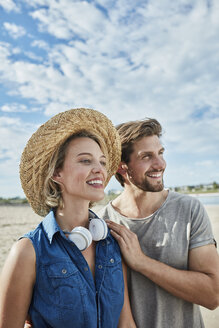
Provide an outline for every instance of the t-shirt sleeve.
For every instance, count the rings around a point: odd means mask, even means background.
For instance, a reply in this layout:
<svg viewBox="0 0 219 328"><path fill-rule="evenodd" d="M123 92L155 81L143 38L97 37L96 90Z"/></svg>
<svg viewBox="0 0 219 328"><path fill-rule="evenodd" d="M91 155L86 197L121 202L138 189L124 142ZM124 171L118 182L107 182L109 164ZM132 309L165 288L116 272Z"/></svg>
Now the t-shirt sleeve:
<svg viewBox="0 0 219 328"><path fill-rule="evenodd" d="M210 221L206 211L204 207L200 202L201 201L195 200L193 208L191 218L191 229L190 236L189 249L190 249L210 244L215 244L215 242L214 238Z"/></svg>

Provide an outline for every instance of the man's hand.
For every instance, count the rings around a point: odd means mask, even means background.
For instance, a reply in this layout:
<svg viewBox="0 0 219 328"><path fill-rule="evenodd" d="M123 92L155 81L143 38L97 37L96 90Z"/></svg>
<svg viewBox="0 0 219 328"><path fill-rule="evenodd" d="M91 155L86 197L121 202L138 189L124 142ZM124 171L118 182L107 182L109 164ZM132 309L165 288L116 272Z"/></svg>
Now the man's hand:
<svg viewBox="0 0 219 328"><path fill-rule="evenodd" d="M118 242L124 259L129 267L134 270L137 271L171 294L188 302L198 304L212 310L219 306L219 259L217 251L213 244L197 247L189 251L189 270L183 270L177 269L166 264L151 258L142 252L138 239L136 234L132 232L125 227L111 221L105 220L111 230L113 236Z"/></svg>
<svg viewBox="0 0 219 328"><path fill-rule="evenodd" d="M32 328L32 327L31 323L30 323L26 321L25 324L24 328Z"/></svg>
<svg viewBox="0 0 219 328"><path fill-rule="evenodd" d="M33 328L33 327L30 316L28 315L25 322L24 328Z"/></svg>
<svg viewBox="0 0 219 328"><path fill-rule="evenodd" d="M136 271L139 271L139 269L143 261L144 261L145 255L142 251L139 243L137 235L124 226L118 224L109 220L105 220L108 226L111 231L112 235L117 241L119 245L124 259L127 265L131 268Z"/></svg>

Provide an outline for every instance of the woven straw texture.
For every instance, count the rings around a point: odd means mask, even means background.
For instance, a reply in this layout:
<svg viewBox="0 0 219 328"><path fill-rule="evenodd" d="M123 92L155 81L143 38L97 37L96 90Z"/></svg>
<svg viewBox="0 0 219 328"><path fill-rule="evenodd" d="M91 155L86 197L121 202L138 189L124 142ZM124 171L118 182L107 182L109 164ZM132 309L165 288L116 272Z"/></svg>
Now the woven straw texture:
<svg viewBox="0 0 219 328"><path fill-rule="evenodd" d="M121 145L118 133L110 120L103 114L93 109L77 108L78 109L73 109L57 114L40 127L32 136L29 140L21 156L20 169L20 176L21 184L28 201L33 209L38 215L45 216L51 209L45 204L45 200L43 194L43 189L45 177L47 173L49 161L53 154L68 137L83 130L87 130L97 136L100 142L102 150L104 153L108 161L108 177L105 185L107 184L112 176L116 171L119 165L121 157Z"/></svg>

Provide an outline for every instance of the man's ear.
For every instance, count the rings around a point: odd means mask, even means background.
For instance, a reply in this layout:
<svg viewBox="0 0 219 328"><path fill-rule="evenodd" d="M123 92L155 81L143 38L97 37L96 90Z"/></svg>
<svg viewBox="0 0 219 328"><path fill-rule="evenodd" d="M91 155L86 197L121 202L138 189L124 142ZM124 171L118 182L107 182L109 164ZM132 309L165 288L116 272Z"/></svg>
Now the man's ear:
<svg viewBox="0 0 219 328"><path fill-rule="evenodd" d="M124 175L126 174L128 169L127 165L123 162L120 162L119 167L117 171L117 173L118 173L123 176Z"/></svg>

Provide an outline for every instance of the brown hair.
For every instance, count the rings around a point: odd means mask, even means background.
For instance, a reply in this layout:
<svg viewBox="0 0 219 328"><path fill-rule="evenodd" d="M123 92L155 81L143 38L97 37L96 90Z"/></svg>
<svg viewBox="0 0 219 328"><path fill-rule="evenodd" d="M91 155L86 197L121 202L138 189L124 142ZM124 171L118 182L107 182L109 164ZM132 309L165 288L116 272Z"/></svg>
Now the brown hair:
<svg viewBox="0 0 219 328"><path fill-rule="evenodd" d="M98 140L97 136L94 135L90 133L85 130L83 130L79 132L70 136L67 139L59 148L54 154L50 160L48 169L47 174L45 179L44 188L45 203L51 208L55 208L59 206L63 207L63 203L60 185L52 179L54 173L56 169L62 168L63 166L67 151L69 145L71 141L77 138L81 138L86 137L91 139L95 141L100 146L99 140Z"/></svg>
<svg viewBox="0 0 219 328"><path fill-rule="evenodd" d="M133 151L133 145L134 145L136 141L138 141L144 137L156 135L160 138L162 135L162 128L160 124L156 119L148 118L147 119L141 120L132 121L124 123L122 123L116 126L116 128L120 136L122 147L122 154L121 161L127 164L128 164L130 160L130 156ZM124 188L124 180L122 176L122 175L117 172L115 175L116 178L120 183Z"/></svg>

